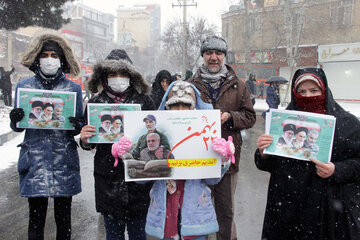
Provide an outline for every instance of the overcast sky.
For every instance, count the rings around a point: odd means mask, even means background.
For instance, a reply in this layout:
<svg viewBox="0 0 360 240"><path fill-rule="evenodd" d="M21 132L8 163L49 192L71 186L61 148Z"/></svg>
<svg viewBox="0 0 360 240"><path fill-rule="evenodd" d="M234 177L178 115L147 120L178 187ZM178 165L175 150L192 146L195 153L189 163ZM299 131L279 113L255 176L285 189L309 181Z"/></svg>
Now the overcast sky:
<svg viewBox="0 0 360 240"><path fill-rule="evenodd" d="M172 4L176 5L180 4L178 0L123 0L76 0L86 5L90 6L100 11L110 13L116 16L116 10L119 5L125 5L126 7L130 7L135 4L142 3L155 3L161 5L161 25L163 30L169 20L173 20L174 16L182 18L183 13L183 9L180 7L172 7ZM227 11L230 5L237 3L240 0L187 0L187 4L197 3L197 7L193 6L187 8L187 14L188 18L192 17L200 16L204 17L209 20L209 22L218 26L218 31L221 32L221 14ZM180 0L181 4L184 0Z"/></svg>

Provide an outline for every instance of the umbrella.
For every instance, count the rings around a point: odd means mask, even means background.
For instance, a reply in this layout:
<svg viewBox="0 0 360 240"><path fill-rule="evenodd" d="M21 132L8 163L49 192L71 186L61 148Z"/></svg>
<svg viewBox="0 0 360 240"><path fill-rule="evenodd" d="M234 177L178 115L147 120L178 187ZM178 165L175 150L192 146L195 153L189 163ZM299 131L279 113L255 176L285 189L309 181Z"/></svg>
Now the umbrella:
<svg viewBox="0 0 360 240"><path fill-rule="evenodd" d="M283 84L288 82L289 81L284 78L285 77L278 76L272 76L267 80L264 82L267 83L278 82L279 84Z"/></svg>

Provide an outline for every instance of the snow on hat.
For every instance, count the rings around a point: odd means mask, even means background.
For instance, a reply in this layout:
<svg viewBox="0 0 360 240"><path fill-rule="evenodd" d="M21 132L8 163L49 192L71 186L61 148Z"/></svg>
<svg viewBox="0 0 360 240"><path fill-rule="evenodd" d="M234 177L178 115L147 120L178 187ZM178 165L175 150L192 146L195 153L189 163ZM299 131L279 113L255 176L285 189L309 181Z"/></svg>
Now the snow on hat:
<svg viewBox="0 0 360 240"><path fill-rule="evenodd" d="M228 49L227 43L223 38L219 37L214 35L215 36L210 36L203 40L201 47L201 57L205 51L210 50L216 50L225 53L226 56L227 52L227 47Z"/></svg>
<svg viewBox="0 0 360 240"><path fill-rule="evenodd" d="M190 104L190 109L195 109L196 96L194 91L190 84L190 83L183 81L177 81L173 86L170 91L168 95L167 100L165 104L166 109L169 109L170 105L172 105L178 103Z"/></svg>
<svg viewBox="0 0 360 240"><path fill-rule="evenodd" d="M295 80L295 90L299 87L300 83L301 83L308 80L315 82L320 88L323 92L324 88L322 82L318 76L312 73L307 73L309 72L302 74Z"/></svg>
<svg viewBox="0 0 360 240"><path fill-rule="evenodd" d="M130 58L127 53L124 49L113 49L106 58L106 60L125 60L131 63L132 64L133 64L132 60Z"/></svg>
<svg viewBox="0 0 360 240"><path fill-rule="evenodd" d="M150 120L156 122L156 119L154 115L148 114L143 120L144 123L146 120Z"/></svg>

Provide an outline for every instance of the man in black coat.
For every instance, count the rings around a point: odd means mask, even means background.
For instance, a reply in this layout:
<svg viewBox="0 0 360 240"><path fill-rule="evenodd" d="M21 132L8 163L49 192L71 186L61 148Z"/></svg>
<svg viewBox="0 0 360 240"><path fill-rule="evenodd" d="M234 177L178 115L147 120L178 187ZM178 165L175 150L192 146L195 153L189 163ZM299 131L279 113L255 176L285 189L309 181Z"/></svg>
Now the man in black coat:
<svg viewBox="0 0 360 240"><path fill-rule="evenodd" d="M2 91L4 99L4 104L7 106L12 106L12 86L11 79L10 75L15 71L15 69L12 65L12 69L9 71L4 71L6 70L2 67L0 67L0 87Z"/></svg>

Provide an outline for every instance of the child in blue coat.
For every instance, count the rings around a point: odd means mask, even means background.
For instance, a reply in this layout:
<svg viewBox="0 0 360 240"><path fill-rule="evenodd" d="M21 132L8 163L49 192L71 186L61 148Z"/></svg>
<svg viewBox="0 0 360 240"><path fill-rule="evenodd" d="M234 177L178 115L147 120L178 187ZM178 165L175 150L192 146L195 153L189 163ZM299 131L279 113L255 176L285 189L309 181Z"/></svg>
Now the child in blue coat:
<svg viewBox="0 0 360 240"><path fill-rule="evenodd" d="M206 239L207 235L217 232L219 228L214 207L212 203L211 195L211 191L208 185L213 185L217 184L230 166L229 156L226 153L221 168L221 178L181 180L155 180L150 193L150 205L148 211L145 230L149 239L153 238L160 239L179 239L181 237L185 239ZM205 109L212 109L212 106L201 101L199 92L192 84L182 81L176 81L171 84L166 92L160 105L159 110L182 110ZM216 140L222 143L215 146L221 146L213 149L218 152L223 152L225 140L223 139ZM117 156L121 157L121 154Z"/></svg>

